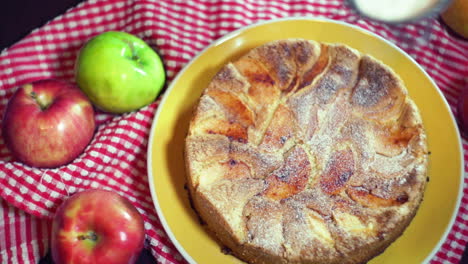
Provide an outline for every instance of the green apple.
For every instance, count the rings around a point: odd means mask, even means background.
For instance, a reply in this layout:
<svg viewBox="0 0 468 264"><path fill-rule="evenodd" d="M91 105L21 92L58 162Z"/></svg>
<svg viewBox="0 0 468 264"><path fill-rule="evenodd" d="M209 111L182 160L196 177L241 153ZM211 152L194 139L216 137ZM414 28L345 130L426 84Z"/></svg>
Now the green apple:
<svg viewBox="0 0 468 264"><path fill-rule="evenodd" d="M96 107L104 111L112 113L123 113L136 110L154 101L162 89L166 78L163 64L157 53L141 39L133 35L124 32L110 31L101 34L89 40L81 49L77 58L75 69L76 81L78 85Z"/></svg>

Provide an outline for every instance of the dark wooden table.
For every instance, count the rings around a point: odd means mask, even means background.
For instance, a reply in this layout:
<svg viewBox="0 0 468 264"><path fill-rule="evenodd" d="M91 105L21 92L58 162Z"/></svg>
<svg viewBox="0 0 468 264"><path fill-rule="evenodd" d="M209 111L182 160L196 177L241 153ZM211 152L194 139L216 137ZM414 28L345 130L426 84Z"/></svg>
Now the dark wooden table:
<svg viewBox="0 0 468 264"><path fill-rule="evenodd" d="M1 2L0 13L0 50L10 46L30 33L35 28L43 26L46 22L63 13L69 8L75 6L84 0L5 0Z"/></svg>

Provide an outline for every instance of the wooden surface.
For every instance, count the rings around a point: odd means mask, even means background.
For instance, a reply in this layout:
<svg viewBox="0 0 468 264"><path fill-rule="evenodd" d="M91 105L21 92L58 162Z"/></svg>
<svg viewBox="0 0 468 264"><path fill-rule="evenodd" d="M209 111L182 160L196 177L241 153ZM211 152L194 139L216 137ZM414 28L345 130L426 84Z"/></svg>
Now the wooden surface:
<svg viewBox="0 0 468 264"><path fill-rule="evenodd" d="M75 6L84 0L6 0L1 3L2 7L0 9L0 51L10 46L24 37L34 29L42 26L50 20L63 13L68 9Z"/></svg>

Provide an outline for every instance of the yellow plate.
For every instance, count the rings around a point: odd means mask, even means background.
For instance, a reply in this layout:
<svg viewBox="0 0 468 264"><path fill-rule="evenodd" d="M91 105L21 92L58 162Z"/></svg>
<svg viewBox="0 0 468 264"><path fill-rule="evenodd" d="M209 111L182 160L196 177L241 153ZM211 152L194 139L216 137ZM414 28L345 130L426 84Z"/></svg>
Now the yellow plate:
<svg viewBox="0 0 468 264"><path fill-rule="evenodd" d="M167 90L156 114L150 134L148 150L148 173L152 197L161 221L170 238L181 253L191 263L243 263L234 257L222 253L220 247L208 233L203 229L190 205L187 193L185 189L184 141L192 109L203 90L217 71L226 63L239 57L247 51L268 41L289 38L302 38L331 43L337 42L346 44L362 52L373 56L393 68L405 82L410 94L420 109L427 132L429 149L431 151L429 173L430 181L427 186L424 200L416 216L404 234L381 255L374 259L369 263L420 263L429 261L445 239L454 221L461 198L462 191L463 163L460 139L456 124L447 103L436 85L417 63L397 47L374 34L354 26L334 21L303 18L292 18L264 22L238 30L214 42L189 63L180 73Z"/></svg>

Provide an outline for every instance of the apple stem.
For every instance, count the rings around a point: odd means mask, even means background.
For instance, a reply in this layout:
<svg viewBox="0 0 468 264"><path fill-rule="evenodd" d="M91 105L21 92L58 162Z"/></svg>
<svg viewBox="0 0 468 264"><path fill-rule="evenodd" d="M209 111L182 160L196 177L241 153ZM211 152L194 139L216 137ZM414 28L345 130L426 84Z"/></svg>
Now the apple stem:
<svg viewBox="0 0 468 264"><path fill-rule="evenodd" d="M46 110L49 106L49 104L47 104L41 101L36 92L32 91L30 94L30 96L34 99L41 109L42 110Z"/></svg>
<svg viewBox="0 0 468 264"><path fill-rule="evenodd" d="M88 233L87 234L78 236L78 240L84 240L88 239L92 241L97 241L98 237L97 237L96 233L92 232Z"/></svg>
<svg viewBox="0 0 468 264"><path fill-rule="evenodd" d="M139 63L141 62L139 61L140 59L136 52L134 47L133 44L130 44L131 51L132 53L132 57L131 59Z"/></svg>
<svg viewBox="0 0 468 264"><path fill-rule="evenodd" d="M135 61L141 66L140 58L137 54L135 47L133 43L127 40L122 40L127 43L130 49L131 54L132 54L130 59Z"/></svg>

